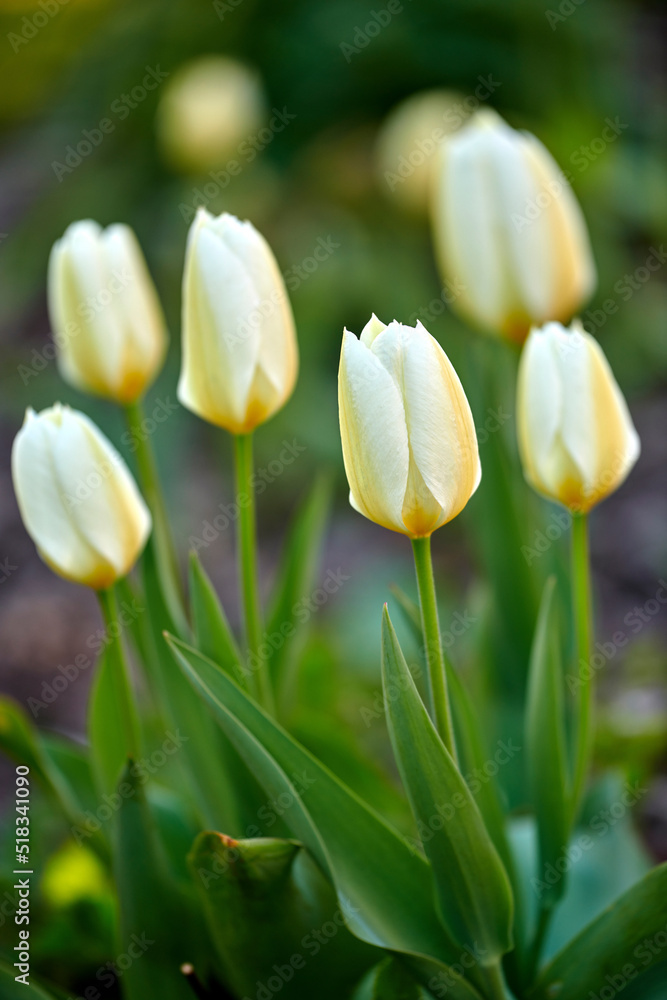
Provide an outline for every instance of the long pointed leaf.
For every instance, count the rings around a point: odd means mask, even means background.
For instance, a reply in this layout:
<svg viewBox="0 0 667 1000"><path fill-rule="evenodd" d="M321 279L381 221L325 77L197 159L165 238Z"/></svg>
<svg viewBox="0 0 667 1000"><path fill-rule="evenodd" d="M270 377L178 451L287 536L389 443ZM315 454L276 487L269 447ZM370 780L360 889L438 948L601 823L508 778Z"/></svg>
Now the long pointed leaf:
<svg viewBox="0 0 667 1000"><path fill-rule="evenodd" d="M463 948L480 942L482 954L480 965L493 965L512 945L512 894L508 878L469 788L437 733L416 689L385 606L382 633L383 680L389 730L399 770L416 818L425 851L432 865L441 917L452 939ZM388 697L389 687L401 692L399 697Z"/></svg>
<svg viewBox="0 0 667 1000"><path fill-rule="evenodd" d="M326 525L330 496L330 484L327 479L321 478L316 481L312 490L297 512L285 544L268 618L266 631L271 649L270 664L280 704L288 710L292 692L293 668L301 641L306 631L299 617L307 611L307 606L300 603L308 598L316 585L315 576L320 554L322 538Z"/></svg>
<svg viewBox="0 0 667 1000"><path fill-rule="evenodd" d="M170 637L168 641L187 677L213 708L222 727L271 798L267 808L281 808L294 836L306 846L337 890L339 901L345 908L349 928L361 939L388 949L447 960L453 954L435 913L429 867L421 856L410 849L408 843L281 728L227 676L217 666L181 642Z"/></svg>
<svg viewBox="0 0 667 1000"><path fill-rule="evenodd" d="M562 672L555 621L555 578L551 576L545 585L532 649L528 684L525 738L531 799L537 820L541 873L549 866L557 863L569 839L569 802L566 754ZM545 891L542 901L545 907L554 906L563 894L567 879L561 878Z"/></svg>
<svg viewBox="0 0 667 1000"><path fill-rule="evenodd" d="M180 963L193 958L187 933L191 928L182 911L182 901L174 883L170 883L168 865L145 796L138 770L129 760L117 790L118 810L116 816L114 860L115 878L119 897L120 923L119 946L122 953L131 955L133 960L123 973L123 994L126 1000L145 1000L149 997L159 997L163 1000L192 1000L189 988L179 972Z"/></svg>
<svg viewBox="0 0 667 1000"><path fill-rule="evenodd" d="M587 1000L591 997L613 996L638 976L658 963L667 963L667 862L650 872L579 933L542 971L536 984L528 995L531 1000ZM664 975L667 981L667 964Z"/></svg>

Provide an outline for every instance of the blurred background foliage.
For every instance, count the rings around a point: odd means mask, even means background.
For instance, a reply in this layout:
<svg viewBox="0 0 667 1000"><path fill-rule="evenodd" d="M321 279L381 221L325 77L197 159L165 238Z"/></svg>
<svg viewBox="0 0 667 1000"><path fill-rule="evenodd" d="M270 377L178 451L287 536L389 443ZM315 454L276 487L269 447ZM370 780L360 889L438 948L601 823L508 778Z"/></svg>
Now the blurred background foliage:
<svg viewBox="0 0 667 1000"><path fill-rule="evenodd" d="M631 641L616 649L602 672L598 758L652 781L640 807L645 837L655 856L667 857L665 610L645 611L667 573L666 466L667 287L665 263L649 273L645 261L664 252L667 211L664 116L667 55L667 15L661 3L612 0L393 0L392 6L360 0L313 3L306 0L85 0L0 2L0 479L0 555L11 569L0 587L0 664L3 688L24 703L80 651L99 624L93 596L54 577L39 561L19 521L9 475L10 446L27 404L39 409L60 399L88 412L122 449L124 426L113 406L78 394L60 380L50 353L45 286L49 249L72 220L127 221L138 233L165 307L172 340L166 367L145 401L147 413L174 400L179 361L180 280L188 225L196 202L250 219L268 239L287 278L298 328L302 365L297 391L285 409L257 435L257 463L272 479L259 499L263 575L267 591L296 498L323 468L333 473L335 502L321 566L346 578L324 607L313 610L292 719L293 730L398 824L408 823L393 774L389 774L385 722L372 711L379 688L379 610L392 581L414 594L409 545L348 509L337 425L336 377L342 327L358 332L374 310L384 321L421 319L450 355L469 395L478 426L484 479L464 515L435 536L434 548L452 659L477 691L490 687L499 709L490 732L501 737L516 731L526 651L540 580L567 565L567 531L553 529L555 509L531 495L520 476L514 446L513 351L467 328L444 304L426 217L404 210L377 164L378 129L396 103L420 90L445 87L468 99L483 81L494 81L490 103L513 125L536 133L570 177L587 219L599 272L598 291L582 313L587 328L597 335L628 398L643 444L642 458L626 484L592 518L598 637L603 642L622 629ZM264 123L278 110L289 124L269 136L253 125L212 175L175 171L157 140L156 113L165 88L186 63L216 53L242 60L260 77L265 95ZM154 433L156 447L183 556L232 495L229 441L179 407ZM200 550L233 621L237 621L233 529L228 525ZM80 737L90 677L84 676L38 716L39 724ZM270 473L285 440L305 449L276 474ZM521 806L520 763L503 776L512 802ZM85 155L67 155L106 120L112 123ZM66 902L74 926L92 903L85 894ZM556 536L543 554L523 555L549 526ZM53 904L54 878L42 889L45 911ZM150 91L141 83L149 72L165 81ZM615 139L601 140L610 119L618 127ZM103 903L95 919L109 923ZM93 878L90 894L105 896ZM225 172L233 159L242 169Z"/></svg>

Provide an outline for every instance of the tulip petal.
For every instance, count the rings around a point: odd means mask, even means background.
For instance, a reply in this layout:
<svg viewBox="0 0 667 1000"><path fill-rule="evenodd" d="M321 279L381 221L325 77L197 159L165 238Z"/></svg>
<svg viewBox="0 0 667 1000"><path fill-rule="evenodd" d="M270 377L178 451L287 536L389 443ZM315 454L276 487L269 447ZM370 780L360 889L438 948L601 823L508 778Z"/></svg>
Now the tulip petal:
<svg viewBox="0 0 667 1000"><path fill-rule="evenodd" d="M16 437L12 453L12 471L15 490L23 522L46 562L67 578L81 582L90 581L93 586L107 574L110 583L115 575L111 566L87 541L78 528L60 483L54 463L54 449L59 430L61 408L54 408L54 420L38 418L29 410L22 429Z"/></svg>
<svg viewBox="0 0 667 1000"><path fill-rule="evenodd" d="M459 513L477 487L481 473L475 428L469 405L461 384L447 356L432 336L418 323L415 329L392 323L374 342L373 351L390 373L403 397L411 456L415 467L404 501L406 512L403 518L414 534L427 534ZM415 521L417 511L422 512Z"/></svg>
<svg viewBox="0 0 667 1000"><path fill-rule="evenodd" d="M90 547L110 564L118 577L125 575L136 559L150 531L150 515L133 479L120 454L85 415L73 412L65 406L62 412L62 421L53 445L54 464L62 494L73 498L76 508L73 514L78 530Z"/></svg>
<svg viewBox="0 0 667 1000"><path fill-rule="evenodd" d="M560 425L563 406L563 396L558 365L547 333L549 325L543 329L533 328L524 346L520 361L517 392L518 398L518 434L525 474L532 485L541 492L552 492L555 488L552 478L552 458Z"/></svg>
<svg viewBox="0 0 667 1000"><path fill-rule="evenodd" d="M408 534L402 518L403 503L408 479L409 461L408 437L401 395L392 377L375 355L350 332L344 332L339 378L339 405L343 454L347 476L356 509L372 520L396 531Z"/></svg>

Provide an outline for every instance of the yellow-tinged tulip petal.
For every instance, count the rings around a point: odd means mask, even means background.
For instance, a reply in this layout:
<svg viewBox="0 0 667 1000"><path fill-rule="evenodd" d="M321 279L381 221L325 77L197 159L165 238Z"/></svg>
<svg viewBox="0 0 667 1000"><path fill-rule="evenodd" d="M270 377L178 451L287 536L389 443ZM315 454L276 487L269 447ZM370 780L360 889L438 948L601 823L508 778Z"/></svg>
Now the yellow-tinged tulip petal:
<svg viewBox="0 0 667 1000"><path fill-rule="evenodd" d="M167 340L162 310L140 248L133 231L125 225L113 225L104 230L95 222L87 220L70 225L62 238L54 244L49 261L48 290L49 311L58 353L59 370L66 381L78 388L126 404L139 398L155 377L163 361Z"/></svg>
<svg viewBox="0 0 667 1000"><path fill-rule="evenodd" d="M442 142L436 175L433 220L434 237L443 279L447 282L453 305L472 323L521 344L532 327L552 320L567 321L591 293L597 280L584 218L566 178L544 146L531 134L514 131L495 112L485 109L476 113L460 131Z"/></svg>
<svg viewBox="0 0 667 1000"><path fill-rule="evenodd" d="M348 331L344 332L339 375L339 413L344 462L350 488L350 501L353 507L373 521L411 537L425 537L460 513L479 483L481 474L475 429L468 401L458 378L444 351L419 322L414 328L394 322L385 327L374 315L358 338Z"/></svg>
<svg viewBox="0 0 667 1000"><path fill-rule="evenodd" d="M38 414L28 409L24 425L15 438L12 453L12 476L22 519L41 556L54 571L67 579L99 589L107 588L131 569L143 548L151 528L150 514L122 457L85 414L57 405Z"/></svg>
<svg viewBox="0 0 667 1000"><path fill-rule="evenodd" d="M281 273L269 246L253 226L226 213L216 218L201 208L189 232L183 283L183 360L177 395L183 405L204 419L237 434L247 433L268 419L285 403L293 391L298 369L298 355L293 315Z"/></svg>
<svg viewBox="0 0 667 1000"><path fill-rule="evenodd" d="M578 321L567 330L556 322L532 330L524 347L520 363L517 400L519 445L526 478L537 491L577 512L586 512L616 489L625 479L640 454L640 443L625 401L601 348Z"/></svg>

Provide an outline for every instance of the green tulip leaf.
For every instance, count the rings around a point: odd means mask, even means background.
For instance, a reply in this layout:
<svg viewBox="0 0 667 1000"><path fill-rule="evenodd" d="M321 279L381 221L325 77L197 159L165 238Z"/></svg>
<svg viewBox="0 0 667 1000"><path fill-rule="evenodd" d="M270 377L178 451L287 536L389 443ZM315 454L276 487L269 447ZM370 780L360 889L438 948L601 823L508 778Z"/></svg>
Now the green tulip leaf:
<svg viewBox="0 0 667 1000"><path fill-rule="evenodd" d="M621 896L607 909L589 924L565 947L557 954L541 972L534 987L528 994L529 1000L588 1000L592 996L615 995L656 965L667 961L667 862L653 870Z"/></svg>
<svg viewBox="0 0 667 1000"><path fill-rule="evenodd" d="M286 732L213 663L177 639L167 637L170 646L190 682L212 706L221 726L269 795L266 809L281 809L295 837L304 844L335 887L350 929L361 939L383 948L446 960L455 955L439 923L434 905L431 877L427 863L408 843Z"/></svg>
<svg viewBox="0 0 667 1000"><path fill-rule="evenodd" d="M144 792L141 769L129 761L114 794L117 805L114 836L114 872L119 901L119 952L132 960L123 971L122 981L125 1000L144 1000L148 997L158 997L162 1000L192 1000L190 989L179 972L180 964L193 958L190 936L193 929L179 888L170 877L168 864Z"/></svg>
<svg viewBox="0 0 667 1000"><path fill-rule="evenodd" d="M555 578L551 576L545 585L531 654L528 683L525 738L529 785L538 828L539 852L539 869L543 871L558 861L569 838L569 799L566 752L562 670L555 616ZM567 880L562 878L544 892L542 904L546 909L554 906L563 894Z"/></svg>
<svg viewBox="0 0 667 1000"><path fill-rule="evenodd" d="M402 652L385 605L382 630L382 665L388 726L397 764L417 822L424 849L431 863L441 918L451 938L463 948L480 942L480 965L495 965L502 954L512 947L512 894L507 874L486 829L482 816L469 788L436 731L419 695ZM386 692L391 685L401 690L401 697L388 698Z"/></svg>
<svg viewBox="0 0 667 1000"><path fill-rule="evenodd" d="M315 579L330 500L330 483L326 478L319 478L305 501L297 511L285 544L267 620L266 632L271 650L270 665L280 703L285 707L292 697L293 671L299 645L306 633L302 619L310 616L308 606L303 603L312 593L317 584Z"/></svg>
<svg viewBox="0 0 667 1000"><path fill-rule="evenodd" d="M333 888L305 849L295 841L265 838L234 840L217 833L206 832L199 835L189 857L189 865L221 962L224 979L238 996L255 996L271 982L280 981L282 999L317 996L325 1000L335 1000L347 994L360 975L376 959L377 951L351 935L347 928Z"/></svg>
<svg viewBox="0 0 667 1000"><path fill-rule="evenodd" d="M5 1000L55 1000L54 996L31 982L17 982L15 978L21 972L0 961L0 996ZM29 977L32 978L32 972Z"/></svg>
<svg viewBox="0 0 667 1000"><path fill-rule="evenodd" d="M240 668L240 652L222 606L213 586L200 561L198 554L194 551L190 553L189 572L189 582L195 645L204 655L212 659L245 688L244 676Z"/></svg>
<svg viewBox="0 0 667 1000"><path fill-rule="evenodd" d="M99 791L104 794L110 794L115 791L121 773L126 764L128 749L125 738L124 715L124 708L117 682L117 672L121 667L116 658L116 644L114 643L99 655L88 705L88 733L93 771Z"/></svg>
<svg viewBox="0 0 667 1000"><path fill-rule="evenodd" d="M240 804L227 772L218 729L207 707L199 698L176 665L163 641L163 631L170 628L171 619L163 597L155 563L148 550L143 559L145 590L149 612L147 641L150 649L151 674L159 691L159 699L168 730L176 734L182 742L182 747L177 756L178 763L185 773L185 783L203 826L240 835L244 830Z"/></svg>

